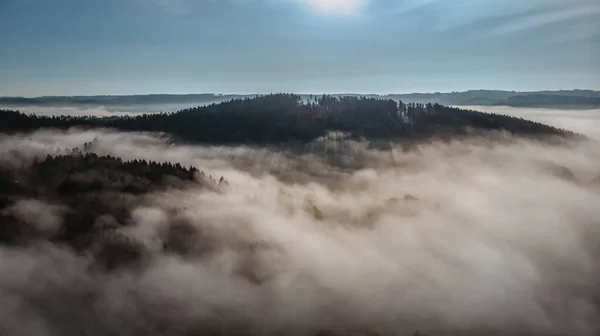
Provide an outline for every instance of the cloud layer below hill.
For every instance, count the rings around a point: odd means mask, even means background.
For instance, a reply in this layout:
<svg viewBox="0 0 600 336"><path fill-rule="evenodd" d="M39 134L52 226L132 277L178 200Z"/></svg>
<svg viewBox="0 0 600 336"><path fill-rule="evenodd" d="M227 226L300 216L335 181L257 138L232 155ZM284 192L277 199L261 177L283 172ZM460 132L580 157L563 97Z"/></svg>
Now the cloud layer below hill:
<svg viewBox="0 0 600 336"><path fill-rule="evenodd" d="M412 335L416 329L434 335L594 335L600 326L598 247L600 243L600 179L600 147L590 142L557 146L535 144L518 140L497 145L483 139L445 144L427 144L412 152L371 150L361 143L351 143L357 168L337 171L317 156L299 156L253 148L178 146L157 135L75 130L60 133L41 131L33 134L0 138L2 165L16 166L30 162L32 158L93 141L90 151L132 159L165 160L191 164L230 181L229 190L217 193L194 189L146 195L131 212L130 226L117 230L143 241L154 258L141 270L125 270L115 274L91 274L88 259L52 245L42 243L22 249L3 247L0 256L0 290L6 298L0 311L0 330L6 335L78 335L135 334L179 335L190 329L244 335L313 335L324 328L344 334L372 331L385 335ZM190 253L184 257L158 253L166 228L185 222L193 229L185 236L193 242ZM33 204L37 212L48 208L30 200L13 209L31 221L25 210Z"/></svg>

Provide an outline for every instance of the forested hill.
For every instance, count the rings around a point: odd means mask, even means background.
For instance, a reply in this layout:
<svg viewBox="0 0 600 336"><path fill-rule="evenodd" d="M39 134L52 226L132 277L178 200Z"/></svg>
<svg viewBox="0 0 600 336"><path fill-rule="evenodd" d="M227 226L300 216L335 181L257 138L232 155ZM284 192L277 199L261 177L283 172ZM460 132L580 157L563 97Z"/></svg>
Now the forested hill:
<svg viewBox="0 0 600 336"><path fill-rule="evenodd" d="M536 137L553 135L566 136L576 136L574 133L520 118L461 109L436 104L404 103L391 100L352 96L338 97L324 95L307 101L295 94L274 94L252 98L235 99L225 102L181 110L176 112L119 117L40 116L23 114L17 111L3 110L0 114L0 132L19 132L51 127L61 129L77 126L90 127L109 127L125 131L142 131L163 132L184 141L219 144L275 144L297 142L308 142L325 135L331 131L343 132L349 138L366 138L372 140L428 139L432 137L449 138L488 131L504 131L521 136Z"/></svg>
<svg viewBox="0 0 600 336"><path fill-rule="evenodd" d="M151 193L190 187L218 193L229 185L225 178L216 179L193 167L184 167L177 163L161 163L143 160L125 161L117 157L96 155L84 147L82 151L75 149L69 153L38 159L32 165L25 165L17 169L0 166L0 245L20 245L51 234L53 243L68 245L79 251L93 251L98 254L96 259L103 267L114 268L123 263L138 262L145 247L120 233L115 229L127 226L131 220L131 210ZM30 217L45 212L45 225L32 225ZM47 216L49 212L64 215L62 222ZM167 239L163 247L168 250L172 242Z"/></svg>

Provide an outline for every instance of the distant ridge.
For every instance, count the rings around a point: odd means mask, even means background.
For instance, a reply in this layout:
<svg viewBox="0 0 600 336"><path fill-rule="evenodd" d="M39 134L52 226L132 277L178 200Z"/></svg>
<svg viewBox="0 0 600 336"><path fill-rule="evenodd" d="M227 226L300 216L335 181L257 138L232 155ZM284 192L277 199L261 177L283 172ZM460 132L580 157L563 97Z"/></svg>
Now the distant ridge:
<svg viewBox="0 0 600 336"><path fill-rule="evenodd" d="M344 93L337 94L333 96L361 96L372 98L393 99L397 101L421 103L435 103L449 105L475 105L498 106L588 109L600 107L600 91L580 89L572 90L554 90L522 92L497 90L471 90L462 92L389 94L382 95L376 94ZM23 97L0 97L0 106L14 107L23 106L45 106L49 107L76 106L119 106L165 104L177 104L202 105L221 102L238 98L247 98L259 96L259 94L229 94L202 93L198 94L160 94L126 95L69 96L45 96L29 98ZM313 96L321 96L321 94L302 94L301 97L306 100Z"/></svg>

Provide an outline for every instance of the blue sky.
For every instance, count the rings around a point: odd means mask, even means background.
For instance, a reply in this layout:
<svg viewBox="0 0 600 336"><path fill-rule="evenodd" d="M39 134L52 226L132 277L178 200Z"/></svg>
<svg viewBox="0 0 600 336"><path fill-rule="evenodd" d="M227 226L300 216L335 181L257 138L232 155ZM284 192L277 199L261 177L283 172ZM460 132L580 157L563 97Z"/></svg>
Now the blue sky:
<svg viewBox="0 0 600 336"><path fill-rule="evenodd" d="M596 0L104 0L0 0L0 95L60 95L213 92L238 93L295 92L358 92L369 93L447 91L483 88L524 90L585 88L600 89L600 3Z"/></svg>

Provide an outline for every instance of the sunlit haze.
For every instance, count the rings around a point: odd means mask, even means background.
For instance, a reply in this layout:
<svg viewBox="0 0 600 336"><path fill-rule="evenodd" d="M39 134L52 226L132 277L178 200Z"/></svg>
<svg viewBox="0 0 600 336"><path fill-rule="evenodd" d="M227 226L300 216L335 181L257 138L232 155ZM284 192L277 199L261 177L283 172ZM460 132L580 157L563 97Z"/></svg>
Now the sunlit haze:
<svg viewBox="0 0 600 336"><path fill-rule="evenodd" d="M235 93L297 92L364 93L459 91L476 88L519 90L578 88L599 89L600 4L594 0L458 0L241 0L219 1L163 0L50 1L42 0L9 0L0 2L0 78L0 96L214 92Z"/></svg>
<svg viewBox="0 0 600 336"><path fill-rule="evenodd" d="M328 15L357 15L362 11L365 4L366 0L302 0L306 3L314 10Z"/></svg>

